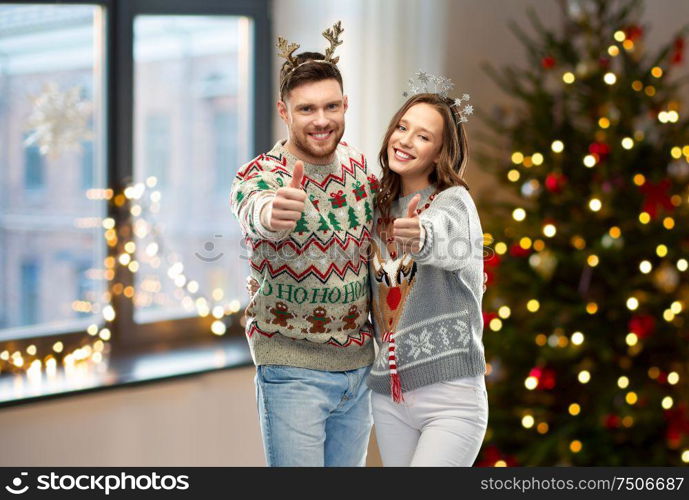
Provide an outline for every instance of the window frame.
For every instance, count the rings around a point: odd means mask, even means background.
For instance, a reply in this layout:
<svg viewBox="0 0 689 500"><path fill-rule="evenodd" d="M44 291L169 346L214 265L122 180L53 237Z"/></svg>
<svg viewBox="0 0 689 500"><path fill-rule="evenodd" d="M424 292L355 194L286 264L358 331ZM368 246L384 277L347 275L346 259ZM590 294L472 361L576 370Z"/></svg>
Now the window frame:
<svg viewBox="0 0 689 500"><path fill-rule="evenodd" d="M133 52L134 20L137 15L204 15L247 16L253 19L253 102L251 108L254 118L253 143L250 148L252 156L269 149L272 144L272 36L269 11L271 0L70 0L70 4L102 6L106 11L105 36L104 98L105 171L106 187L120 193L133 178L134 163L133 159L134 67ZM112 357L149 351L164 343L170 346L209 342L215 337L210 333L211 318L195 317L165 320L142 324L134 322L134 303L122 295L112 294L112 304L116 312L115 320L109 325L112 335L110 341ZM86 333L83 329L75 331L39 326L28 328L26 334L3 341L3 348L23 350L30 344L36 345L41 352L47 352L56 341L62 341L66 351L79 346ZM133 219L126 204L120 208L109 202L106 216L113 218L118 226L128 226L131 230ZM117 266L115 279L108 286L118 281L125 286L134 285L134 276L126 266ZM230 318L226 336L244 334L239 322L240 312ZM33 4L61 4L61 1L37 0ZM116 256L116 250L107 246L107 256ZM232 217L228 203L227 217Z"/></svg>

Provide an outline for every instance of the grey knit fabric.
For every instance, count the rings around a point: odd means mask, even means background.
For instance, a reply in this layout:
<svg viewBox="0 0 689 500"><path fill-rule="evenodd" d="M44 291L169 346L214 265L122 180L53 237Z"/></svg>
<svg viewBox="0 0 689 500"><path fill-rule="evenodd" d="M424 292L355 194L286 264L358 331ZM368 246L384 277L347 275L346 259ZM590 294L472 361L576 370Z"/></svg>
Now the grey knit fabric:
<svg viewBox="0 0 689 500"><path fill-rule="evenodd" d="M486 366L482 340L483 322L481 305L483 292L483 233L475 205L468 191L458 186L441 191L419 217L426 233L424 244L419 253L391 259L376 230L373 239L383 261L377 266L375 257L369 261L376 340L380 348L367 383L377 393L390 394L390 382L388 360L388 343L381 341L387 327L380 322L388 322L382 313L387 312L390 316L390 307L400 295L396 290L391 298L390 286L399 284L413 274L412 284L401 294L404 299L394 331L397 363L403 391L408 391L437 382L485 374ZM407 205L416 193L398 199L391 212L392 217L406 217ZM436 187L431 186L421 191L420 207L424 207Z"/></svg>

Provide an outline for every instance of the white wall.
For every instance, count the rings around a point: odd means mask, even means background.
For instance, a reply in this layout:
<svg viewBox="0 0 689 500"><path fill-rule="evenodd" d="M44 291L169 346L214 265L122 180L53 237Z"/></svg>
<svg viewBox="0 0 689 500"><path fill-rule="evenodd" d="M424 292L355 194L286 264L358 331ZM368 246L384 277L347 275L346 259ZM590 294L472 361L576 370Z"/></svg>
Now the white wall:
<svg viewBox="0 0 689 500"><path fill-rule="evenodd" d="M0 455L0 466L265 466L253 389L254 368L241 368L135 387L110 390L11 407L0 410L0 428L5 451Z"/></svg>

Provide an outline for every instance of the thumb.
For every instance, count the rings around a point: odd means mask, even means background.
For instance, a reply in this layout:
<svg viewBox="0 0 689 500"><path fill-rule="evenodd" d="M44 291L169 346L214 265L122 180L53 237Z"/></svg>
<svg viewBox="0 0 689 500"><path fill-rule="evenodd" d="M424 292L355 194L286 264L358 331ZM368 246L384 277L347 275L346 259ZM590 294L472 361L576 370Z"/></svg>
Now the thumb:
<svg viewBox="0 0 689 500"><path fill-rule="evenodd" d="M416 210L421 198L420 194L416 194L410 201L407 208L407 217L409 218L413 218L417 216Z"/></svg>
<svg viewBox="0 0 689 500"><path fill-rule="evenodd" d="M304 173L304 167L302 161L298 160L295 164L293 171L292 178L289 184L289 187L299 189L303 188L301 185Z"/></svg>

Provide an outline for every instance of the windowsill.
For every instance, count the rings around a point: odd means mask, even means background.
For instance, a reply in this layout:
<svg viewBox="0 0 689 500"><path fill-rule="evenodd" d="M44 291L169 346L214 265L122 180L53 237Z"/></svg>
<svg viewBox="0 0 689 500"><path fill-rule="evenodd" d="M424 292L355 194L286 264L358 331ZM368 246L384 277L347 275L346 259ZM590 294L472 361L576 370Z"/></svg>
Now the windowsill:
<svg viewBox="0 0 689 500"><path fill-rule="evenodd" d="M31 379L25 375L4 374L0 376L0 409L7 407L62 397L89 393L109 389L125 388L159 381L168 380L228 369L253 365L247 342L243 337L232 337L208 344L176 347L157 352L135 353L110 358L107 363L89 367L73 369L69 375L61 368L52 378L43 373Z"/></svg>

